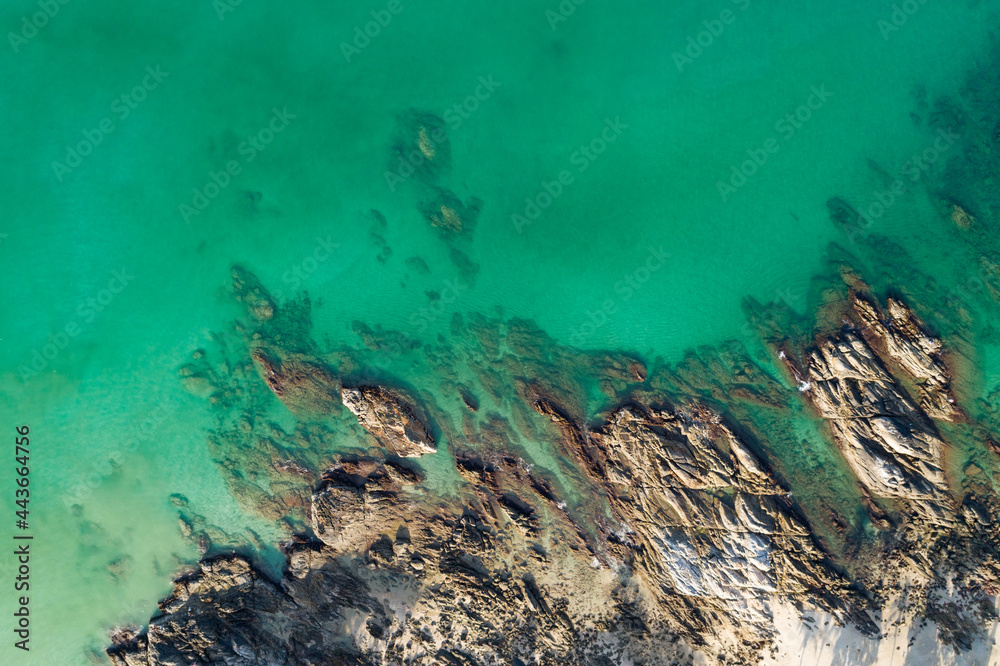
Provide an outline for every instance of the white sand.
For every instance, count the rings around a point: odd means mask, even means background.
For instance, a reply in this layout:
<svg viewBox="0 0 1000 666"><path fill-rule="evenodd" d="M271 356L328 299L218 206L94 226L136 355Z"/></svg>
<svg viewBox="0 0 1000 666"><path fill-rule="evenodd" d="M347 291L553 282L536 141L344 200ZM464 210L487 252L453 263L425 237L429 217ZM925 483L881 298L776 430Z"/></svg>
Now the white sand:
<svg viewBox="0 0 1000 666"><path fill-rule="evenodd" d="M895 611L886 611L880 624L888 636L880 641L865 637L854 628L838 626L832 616L818 612L805 612L803 616L813 618L815 622L804 622L791 604L775 605L774 618L778 634L774 643L778 649L773 655L767 655L763 664L774 665L818 666L824 665L935 666L1000 666L1000 647L996 646L1000 633L1000 624L994 623L985 639L977 641L969 652L958 653L938 641L936 624L929 622L921 629L919 621Z"/></svg>

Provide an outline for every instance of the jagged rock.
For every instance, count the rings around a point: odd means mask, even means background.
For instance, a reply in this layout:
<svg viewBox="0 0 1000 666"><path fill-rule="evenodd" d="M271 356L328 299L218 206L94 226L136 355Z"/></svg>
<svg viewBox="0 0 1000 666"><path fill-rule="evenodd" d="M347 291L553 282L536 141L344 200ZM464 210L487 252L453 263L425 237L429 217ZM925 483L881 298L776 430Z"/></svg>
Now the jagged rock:
<svg viewBox="0 0 1000 666"><path fill-rule="evenodd" d="M108 653L117 666L155 666L193 663L318 664L544 664L615 664L627 655L678 660L687 652L670 634L642 637L627 630L616 605L607 603L618 580L589 566L568 565L571 549L553 544L562 557L552 566L530 555L536 546L508 531L472 504L451 503L430 514L413 505L399 490L419 477L391 463L365 459L345 461L327 473L314 499L324 542L298 538L287 548L288 566L280 581L271 580L238 555L206 560L196 573L180 578L146 633L119 635Z"/></svg>
<svg viewBox="0 0 1000 666"><path fill-rule="evenodd" d="M770 602L776 597L793 597L855 620L864 631L873 632L874 627L861 611L860 598L848 591L848 582L827 563L827 555L816 546L809 528L792 508L785 490L761 460L710 409L694 404L673 413L641 407L627 407L614 412L606 425L589 433L589 438L604 455L607 487L617 517L625 531L615 536L638 546L636 565L673 615L685 615L684 624L699 634L728 631L720 617L729 617L729 630L749 625L766 634L771 623ZM686 598L695 612L679 611L672 601L678 594ZM706 607L722 612L713 625L704 622Z"/></svg>
<svg viewBox="0 0 1000 666"><path fill-rule="evenodd" d="M953 421L961 417L961 412L956 406L950 390L950 382L947 369L940 357L942 346L940 341L924 332L922 324L913 312L900 301L892 298L887 299L888 317L884 316L870 300L852 292L852 304L863 332L871 345L879 350L882 357L898 366L915 384L915 389L920 397L920 408L928 415L937 419Z"/></svg>
<svg viewBox="0 0 1000 666"><path fill-rule="evenodd" d="M419 476L413 472L392 463L380 464L373 461L360 461L351 463L342 463L326 472L312 498L312 528L317 537L337 553L360 552L380 533L392 531L392 526L400 520L399 497L404 486L418 482Z"/></svg>
<svg viewBox="0 0 1000 666"><path fill-rule="evenodd" d="M815 323L786 310L764 336L794 377L795 385L739 350L698 350L675 367L610 353L585 354L562 347L525 321L453 317L452 332L467 328L480 345L466 359L443 344L422 346L428 368L443 375L440 394L462 407L459 428L437 407L383 386L341 387L287 306L246 329L249 354L228 367L247 382L227 382L228 368L200 361L182 369L182 377L211 376L217 395L234 394L247 406L235 419L226 410L227 462L241 461L226 480L241 503L275 519L297 512L296 528L313 530L286 547L287 568L277 581L258 574L245 559L205 559L200 573L181 579L147 633L119 632L109 653L118 664L244 663L449 664L598 664L682 662L693 650L714 663L756 663L777 640L779 608L825 611L875 637L888 628L870 615L900 583L940 622L945 641L966 650L987 618L986 602L1000 579L999 509L987 496L998 467L994 451L971 446L947 467L963 486L952 489L945 474L946 437L972 425L953 399L948 364L953 358L900 299L888 298L883 309L860 277L843 269L846 285L826 290ZM255 408L263 389L250 365L295 412L327 412L336 397L391 454L387 459L299 457L319 442L338 439L343 431L320 429L291 435L267 425ZM852 484L844 501L799 493L801 479L788 475L787 440L769 438L766 426L811 415L808 406L825 421L814 436L841 478ZM441 495L424 486L418 463L398 459L436 451L430 418L449 441L459 479ZM394 345L413 352L421 344L394 332L354 327L373 352ZM185 511L180 527L188 538L213 549L218 537ZM333 351L326 358L348 377L364 362L348 353ZM596 424L590 411L596 390L616 405ZM832 513L840 544L814 522L820 512ZM855 214L846 202L834 200L830 211L846 225ZM252 304L261 293L247 276L238 292ZM781 307L755 308L760 329ZM526 448L525 441L554 444L554 455Z"/></svg>
<svg viewBox="0 0 1000 666"><path fill-rule="evenodd" d="M544 397L533 402L536 411L550 418L561 432L564 453L574 458L608 496L615 519L604 526L609 549L631 559L632 570L646 581L670 627L696 641L736 634L754 627L754 650L763 647L772 628L770 605L778 598L791 598L831 612L871 635L878 632L864 610L865 600L849 589L849 581L830 565L828 555L817 546L809 527L793 508L787 491L759 457L712 410L695 403L673 411L634 404L613 411L605 425L587 430ZM628 550L615 549L622 543Z"/></svg>
<svg viewBox="0 0 1000 666"><path fill-rule="evenodd" d="M928 417L911 401L865 341L850 331L845 331L837 338L825 340L809 354L806 382L802 388L819 413L830 425L834 437L861 483L874 495L905 501L922 522L951 526L954 511L942 460L945 445Z"/></svg>
<svg viewBox="0 0 1000 666"><path fill-rule="evenodd" d="M416 457L433 453L437 450L434 438L427 427L417 415L414 407L400 394L393 390L379 386L364 386L355 388L344 387L341 391L341 398L344 404L358 419L359 423L385 447L395 454L402 457Z"/></svg>
<svg viewBox="0 0 1000 666"><path fill-rule="evenodd" d="M107 650L113 664L121 666L177 665L194 663L213 664L307 664L316 663L363 664L356 649L343 638L345 601L361 604L372 601L363 582L335 570L316 575L324 577L322 596L315 587L296 598L288 594L279 582L272 581L240 556L226 556L203 561L198 571L175 581L174 593L160 604L163 615L151 621L147 631ZM323 604L320 597L328 597L331 601Z"/></svg>

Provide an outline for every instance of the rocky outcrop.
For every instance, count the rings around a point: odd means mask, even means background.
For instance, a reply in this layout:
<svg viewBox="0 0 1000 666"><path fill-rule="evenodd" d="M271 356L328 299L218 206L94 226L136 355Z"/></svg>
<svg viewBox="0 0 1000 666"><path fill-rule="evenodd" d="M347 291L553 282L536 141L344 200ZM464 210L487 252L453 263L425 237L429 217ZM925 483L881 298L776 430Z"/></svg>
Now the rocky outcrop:
<svg viewBox="0 0 1000 666"><path fill-rule="evenodd" d="M800 382L799 388L829 425L834 439L861 483L872 495L897 501L902 512L915 516L920 523L948 528L954 523L954 508L948 482L943 469L944 443L929 416L916 405L865 339L848 328L835 337L822 340L808 353L804 378L793 366L792 371ZM892 321L886 324L872 317L873 310L857 297L854 301L868 336L878 341L892 364L924 380L925 404L938 405L947 393L948 382L929 352L937 352L937 342L917 334L913 320L896 305Z"/></svg>
<svg viewBox="0 0 1000 666"><path fill-rule="evenodd" d="M834 437L858 478L873 495L901 500L925 522L951 525L953 514L947 481L942 468L943 442L930 421L909 399L862 338L846 331L840 338L824 341L811 353L803 392L807 394L820 414L829 424Z"/></svg>
<svg viewBox="0 0 1000 666"><path fill-rule="evenodd" d="M391 452L401 457L416 457L433 453L437 450L434 438L428 428L417 415L415 407L399 393L389 388L378 386L364 386L355 388L343 388L340 393L343 404L357 417L360 424Z"/></svg>
<svg viewBox="0 0 1000 666"><path fill-rule="evenodd" d="M601 486L607 491L618 526L607 538L627 546L634 570L643 576L676 630L698 640L709 634L722 635L753 626L762 647L771 625L770 605L775 598L796 598L839 615L871 634L876 627L863 612L864 600L848 589L848 581L829 565L827 555L816 546L810 530L792 506L788 492L757 455L726 426L720 416L701 405L691 404L674 412L637 405L625 407L612 413L607 424L584 434L564 420L553 419L568 433L563 436L570 445L581 445L580 455L594 472L602 471ZM538 403L539 412L548 413L551 408Z"/></svg>
<svg viewBox="0 0 1000 666"><path fill-rule="evenodd" d="M687 653L669 634L651 635L641 620L637 625L632 602L608 603L619 584L618 575L575 559L580 544L553 532L546 545L527 536L512 523L496 519L474 496L466 503L417 506L406 493L419 477L389 462L355 458L330 470L314 496L314 526L322 541L298 539L286 548L287 566L281 580L271 581L238 556L204 561L197 572L176 580L174 594L160 604L162 615L151 622L148 632L120 637L108 653L118 666L147 666L188 663L334 664L620 664L652 655L677 662Z"/></svg>
<svg viewBox="0 0 1000 666"><path fill-rule="evenodd" d="M400 497L404 487L420 481L419 474L391 462L360 461L344 461L326 472L312 498L312 528L315 535L336 552L363 552L378 534L395 532L392 527L402 519L400 508L405 504Z"/></svg>
<svg viewBox="0 0 1000 666"><path fill-rule="evenodd" d="M898 368L899 374L912 382L915 393L919 396L919 406L924 413L935 419L954 421L962 416L951 393L949 373L941 357L942 347L941 341L925 332L923 325L913 312L900 301L891 297L887 299L887 315L883 313L867 298L852 291L851 300L863 334L871 346L879 351L879 355Z"/></svg>
<svg viewBox="0 0 1000 666"><path fill-rule="evenodd" d="M755 663L778 642L783 613L829 612L832 623L851 625L875 641L890 629L879 614L893 593L939 623L946 641L967 650L988 617L988 591L1000 588L1000 546L991 528L1000 512L991 499L995 454L984 450L957 465L969 479L957 488L952 439L972 418L956 405L944 346L898 297L880 302L857 275L844 269L845 283L829 289L814 323L772 305L758 310L755 326L777 311L782 318L760 324L788 376L733 345L720 350L701 349L673 367L621 354L575 352L559 345L526 321L453 320L452 331L471 330L469 348L421 344L391 332L356 326L368 350L377 351L388 340L422 360L420 386L412 395L380 384L340 387L362 373L364 355L318 351L289 305L251 322L239 360L208 363L201 351L180 373L191 391L215 400L224 425L209 439L212 453L225 461L230 488L242 505L296 527L281 576L266 577L240 556L211 557L182 579L146 632L116 634L112 660L130 666L190 663L543 664L685 663L696 652L710 663ZM297 415L305 415L292 433L265 419L271 398L263 383ZM184 512L181 529L205 551L228 540ZM346 412L331 413L339 399L386 452L376 455ZM437 450L432 424L449 444L449 456L406 461ZM267 303L268 297L243 276L244 302ZM814 472L835 489L817 499L807 487ZM798 478L789 473L790 459L810 463ZM423 380L437 373L441 390ZM594 404L612 405L594 417ZM439 406L451 397L455 412Z"/></svg>
<svg viewBox="0 0 1000 666"><path fill-rule="evenodd" d="M290 594L281 581L272 581L241 556L226 556L203 561L196 572L176 580L173 594L159 604L162 615L151 621L148 630L108 650L112 663L121 666L142 666L184 664L308 664L313 663L364 664L352 643L344 638L347 613L354 605L375 604L365 583L331 563L325 570L316 572L313 586L302 585Z"/></svg>
<svg viewBox="0 0 1000 666"><path fill-rule="evenodd" d="M323 475L312 496L311 523L316 539L289 546L286 573L279 582L267 581L239 558L204 564L199 574L182 579L148 633L135 636L110 651L116 663L134 666L261 655L259 663L456 664L617 664L657 657L681 661L692 644L707 644L736 661L752 661L772 635L770 604L785 598L829 611L872 632L875 628L843 577L830 567L783 488L757 455L711 410L694 404L672 411L634 404L614 411L601 428L581 429L557 405L539 402L537 407L563 428L573 428L572 444L587 442L596 464L590 468L610 502L612 517L600 519L600 536L576 521L595 515L569 509L556 488L517 459L458 452L458 468L469 489L455 498L428 497L420 473L391 460L345 458ZM283 651L287 661L267 661Z"/></svg>

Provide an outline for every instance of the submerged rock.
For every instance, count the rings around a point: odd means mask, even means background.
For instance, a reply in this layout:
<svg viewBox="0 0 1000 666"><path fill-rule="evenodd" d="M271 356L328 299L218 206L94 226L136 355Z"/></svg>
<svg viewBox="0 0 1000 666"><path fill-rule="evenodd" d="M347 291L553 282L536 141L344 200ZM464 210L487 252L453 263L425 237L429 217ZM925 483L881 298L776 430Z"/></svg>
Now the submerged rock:
<svg viewBox="0 0 1000 666"><path fill-rule="evenodd" d="M478 218L483 202L474 196L467 202L463 202L454 192L441 188L435 188L433 198L420 204L420 212L431 225L453 234L468 232L472 230Z"/></svg>
<svg viewBox="0 0 1000 666"><path fill-rule="evenodd" d="M261 377L276 396L293 412L329 413L337 402L340 389L340 381L320 362L300 354L287 354L280 360L273 354L263 349L258 349L252 352L252 359Z"/></svg>
<svg viewBox="0 0 1000 666"><path fill-rule="evenodd" d="M950 218L955 225L959 228L965 230L969 229L975 222L975 218L963 208L957 204L953 204L950 216Z"/></svg>
<svg viewBox="0 0 1000 666"><path fill-rule="evenodd" d="M255 275L241 266L232 266L232 279L233 289L236 300L244 304L250 314L258 321L266 321L274 317L277 310L276 304Z"/></svg>
<svg viewBox="0 0 1000 666"><path fill-rule="evenodd" d="M417 173L427 180L435 179L451 167L451 146L445 121L435 114L416 110L410 110L399 117L398 124L398 134L393 147L394 156L391 164L392 172L402 181L412 173Z"/></svg>

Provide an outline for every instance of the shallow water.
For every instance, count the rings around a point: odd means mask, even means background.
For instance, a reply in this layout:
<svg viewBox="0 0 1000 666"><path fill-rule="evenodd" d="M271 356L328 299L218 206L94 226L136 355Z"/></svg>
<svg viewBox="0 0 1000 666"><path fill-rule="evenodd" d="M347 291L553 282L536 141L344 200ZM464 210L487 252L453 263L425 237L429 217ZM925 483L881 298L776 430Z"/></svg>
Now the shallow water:
<svg viewBox="0 0 1000 666"><path fill-rule="evenodd" d="M930 99L955 92L969 69L986 54L997 3L927 3L885 39L878 22L890 19L891 6L864 1L779 8L753 0L698 2L669 5L642 1L625 8L586 2L553 28L546 15L557 3L535 2L516 8L405 2L381 32L347 62L341 47L383 4L309 2L280 7L244 2L219 15L214 4L70 2L32 38L0 56L11 94L0 108L4 170L0 256L6 269L6 306L0 324L0 395L6 429L25 422L32 427L33 651L18 664L84 663L115 624L146 621L178 568L199 556L181 537L171 494L184 495L193 511L232 535L251 527L265 544L282 538L278 526L244 513L230 495L204 443L213 423L203 401L184 392L176 370L238 315L228 295L230 264L241 262L285 301L304 289L313 298L314 337L326 349L359 345L353 322L397 330L416 340L462 346L450 328L454 313L529 318L562 345L629 350L674 362L690 347L750 336L740 304L747 295L807 312L810 279L821 271L828 242L853 245L830 223L825 201L838 194L864 206L886 187L867 160L893 175L936 140L914 94L922 85ZM448 120L452 167L437 180L464 200L480 198L482 210L474 230L448 242L418 212L430 189L419 174L390 185L399 120L413 109ZM920 180L869 229L901 243L947 288L970 251L942 226ZM679 72L674 56L726 9L733 20ZM746 181L723 199L717 183L766 146L778 146ZM240 167L203 211L185 217L183 207L231 162ZM70 172L52 167L107 118L114 126ZM529 225L511 219L557 180L563 170L573 177ZM385 369L419 386L425 368L418 359L392 357ZM14 31L36 5L22 1L3 7L0 24ZM1000 380L996 343L984 342L984 388ZM781 120L809 101L815 89L831 93L796 127ZM272 124L288 123L260 151L242 142ZM592 160L580 150L607 129L614 138ZM115 98L145 82L150 89L127 111ZM465 117L445 113L479 89L482 98ZM426 465L436 479L452 468L443 451ZM12 516L12 472L6 471L1 506ZM373 208L386 218L383 246L373 238ZM552 453L525 442L542 465L556 466ZM462 268L450 255L457 246L479 269ZM107 291L116 270L129 278L119 294ZM0 594L0 617L11 617L14 598ZM0 647L1 662L15 654L9 640ZM405 260L422 257L426 275Z"/></svg>

